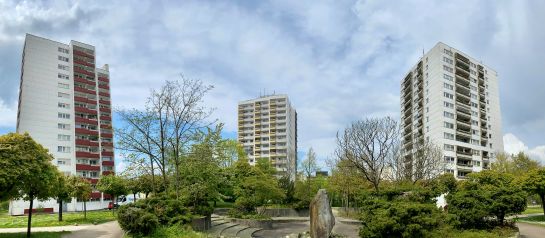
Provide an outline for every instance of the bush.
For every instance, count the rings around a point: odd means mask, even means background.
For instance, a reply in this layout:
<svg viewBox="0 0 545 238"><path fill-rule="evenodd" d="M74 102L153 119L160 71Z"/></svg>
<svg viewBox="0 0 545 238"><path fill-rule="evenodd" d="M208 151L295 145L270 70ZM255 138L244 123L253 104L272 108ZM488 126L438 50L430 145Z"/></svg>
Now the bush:
<svg viewBox="0 0 545 238"><path fill-rule="evenodd" d="M117 214L118 218L118 222L123 230L124 230L131 234L145 235L149 234L158 227L159 223L157 216L142 209L131 205L129 205L120 207Z"/></svg>
<svg viewBox="0 0 545 238"><path fill-rule="evenodd" d="M183 202L164 195L162 196L155 196L150 198L137 201L133 206L143 209L147 212L154 214L158 219L159 223L163 225L171 225L180 223L185 224L190 222L192 217L189 209L184 206Z"/></svg>

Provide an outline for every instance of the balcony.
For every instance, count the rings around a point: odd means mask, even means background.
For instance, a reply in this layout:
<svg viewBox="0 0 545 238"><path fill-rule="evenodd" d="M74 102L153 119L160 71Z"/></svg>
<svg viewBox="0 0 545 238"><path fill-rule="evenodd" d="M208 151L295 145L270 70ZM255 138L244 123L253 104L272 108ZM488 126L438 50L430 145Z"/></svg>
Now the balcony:
<svg viewBox="0 0 545 238"><path fill-rule="evenodd" d="M92 184L96 184L97 183L99 179L93 178L84 178Z"/></svg>
<svg viewBox="0 0 545 238"><path fill-rule="evenodd" d="M76 170L80 170L95 171L100 171L100 166L89 165L85 164L76 164Z"/></svg>
<svg viewBox="0 0 545 238"><path fill-rule="evenodd" d="M112 129L112 126L108 124L101 124L100 127L102 129Z"/></svg>
<svg viewBox="0 0 545 238"><path fill-rule="evenodd" d="M461 68L456 68L455 73L458 76L462 78L467 78L465 79L469 78L470 75L469 72L459 69Z"/></svg>
<svg viewBox="0 0 545 238"><path fill-rule="evenodd" d="M79 92L95 95L96 95L96 91L92 90L91 90L84 88L76 86L74 87L74 91Z"/></svg>
<svg viewBox="0 0 545 238"><path fill-rule="evenodd" d="M102 165L105 166L114 166L114 161L102 161Z"/></svg>
<svg viewBox="0 0 545 238"><path fill-rule="evenodd" d="M110 89L108 85L106 84L99 84L99 86L97 87L108 90Z"/></svg>
<svg viewBox="0 0 545 238"><path fill-rule="evenodd" d="M97 153L93 153L82 151L76 151L76 157L81 158L98 158L96 159L100 158L100 155Z"/></svg>
<svg viewBox="0 0 545 238"><path fill-rule="evenodd" d="M116 174L112 171L104 171L103 170L102 175L113 175Z"/></svg>
<svg viewBox="0 0 545 238"><path fill-rule="evenodd" d="M91 105L96 105L96 100L93 100L83 97L74 96L74 101L84 103L93 104Z"/></svg>
<svg viewBox="0 0 545 238"><path fill-rule="evenodd" d="M468 65L470 64L470 63L469 59L462 55L458 53L455 53L455 59L459 60Z"/></svg>
<svg viewBox="0 0 545 238"><path fill-rule="evenodd" d="M82 107L75 106L74 108L75 112L86 113L86 114L97 115L97 111L95 110L90 109Z"/></svg>
<svg viewBox="0 0 545 238"><path fill-rule="evenodd" d="M100 116L100 120L109 121L111 121L113 119L109 116Z"/></svg>
<svg viewBox="0 0 545 238"><path fill-rule="evenodd" d="M105 92L99 92L100 97L101 96L110 97L110 94Z"/></svg>
<svg viewBox="0 0 545 238"><path fill-rule="evenodd" d="M94 63L90 62L87 62L82 60L74 59L73 61L74 63L83 65L94 68L95 67Z"/></svg>
<svg viewBox="0 0 545 238"><path fill-rule="evenodd" d="M101 133L101 137L108 138L113 138L113 134L109 133Z"/></svg>
<svg viewBox="0 0 545 238"><path fill-rule="evenodd" d="M94 55L86 53L82 51L77 50L73 50L73 54L80 56L86 57L92 59L94 59Z"/></svg>
<svg viewBox="0 0 545 238"><path fill-rule="evenodd" d="M109 82L109 79L106 77L99 76L98 79L100 81L105 82Z"/></svg>
<svg viewBox="0 0 545 238"><path fill-rule="evenodd" d="M75 128L75 130L76 134L80 134L93 135L97 136L98 135L98 131L86 129L84 128Z"/></svg>
<svg viewBox="0 0 545 238"><path fill-rule="evenodd" d="M75 82L77 82L85 84L92 86L96 86L96 82L82 78L75 76L74 79Z"/></svg>
<svg viewBox="0 0 545 238"><path fill-rule="evenodd" d="M114 156L114 155L113 151L103 151L101 152L102 156Z"/></svg>
<svg viewBox="0 0 545 238"><path fill-rule="evenodd" d="M113 147L113 142L101 142L101 145L104 147Z"/></svg>
<svg viewBox="0 0 545 238"><path fill-rule="evenodd" d="M98 121L97 120L93 120L89 119L76 116L75 118L75 122L80 123L94 125L98 125Z"/></svg>
<svg viewBox="0 0 545 238"><path fill-rule="evenodd" d="M74 72L83 74L93 77L95 77L95 73L94 72L90 72L86 70L83 70L79 68L74 67Z"/></svg>
<svg viewBox="0 0 545 238"><path fill-rule="evenodd" d="M91 146L98 147L99 145L98 141L93 141L82 139L76 139L75 144L78 145Z"/></svg>
<svg viewBox="0 0 545 238"><path fill-rule="evenodd" d="M99 100L99 103L102 104L107 105L111 105L111 101L107 100Z"/></svg>
<svg viewBox="0 0 545 238"><path fill-rule="evenodd" d="M100 110L98 111L102 112L111 113L111 108L108 108L102 107L98 109Z"/></svg>

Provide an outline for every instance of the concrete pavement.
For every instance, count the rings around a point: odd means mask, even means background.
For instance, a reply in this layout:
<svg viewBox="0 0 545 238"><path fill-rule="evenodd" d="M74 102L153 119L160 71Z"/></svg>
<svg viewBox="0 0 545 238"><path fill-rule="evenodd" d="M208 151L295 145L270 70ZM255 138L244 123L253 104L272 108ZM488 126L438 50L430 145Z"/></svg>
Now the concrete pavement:
<svg viewBox="0 0 545 238"><path fill-rule="evenodd" d="M540 225L518 222L520 223L516 223L519 229L519 233L521 238L541 238L545 237L545 227Z"/></svg>
<svg viewBox="0 0 545 238"><path fill-rule="evenodd" d="M34 227L30 230L33 232L54 232L69 231L70 233L62 236L65 238L122 238L124 233L116 221L109 222L97 225L66 226L46 227ZM25 233L27 228L6 228L0 229L0 233Z"/></svg>

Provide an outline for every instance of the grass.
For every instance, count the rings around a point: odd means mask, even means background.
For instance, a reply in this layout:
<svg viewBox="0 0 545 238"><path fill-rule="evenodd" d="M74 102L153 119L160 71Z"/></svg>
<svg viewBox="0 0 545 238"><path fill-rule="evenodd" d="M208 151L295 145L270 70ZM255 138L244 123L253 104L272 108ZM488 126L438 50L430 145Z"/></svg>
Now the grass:
<svg viewBox="0 0 545 238"><path fill-rule="evenodd" d="M521 213L522 214L530 214L543 213L543 208L540 206L533 206L531 207L527 207L526 210Z"/></svg>
<svg viewBox="0 0 545 238"><path fill-rule="evenodd" d="M517 230L512 227L507 226L505 227L497 227L491 230L456 230L452 228L443 229L443 230L435 232L433 237L452 238L507 238L512 236Z"/></svg>
<svg viewBox="0 0 545 238"><path fill-rule="evenodd" d="M208 236L207 234L198 232L191 230L191 228L187 227L173 226L169 226L171 227L161 227L157 228L154 232L147 236L140 236L125 234L124 238L139 238L143 237L152 238L176 238L180 237L189 238L207 238Z"/></svg>
<svg viewBox="0 0 545 238"><path fill-rule="evenodd" d="M545 216L543 215L540 215L536 216L524 217L518 218L519 223L520 222L545 222Z"/></svg>
<svg viewBox="0 0 545 238"><path fill-rule="evenodd" d="M87 211L87 219L84 219L84 215L83 212L75 212L63 213L63 221L61 222L58 221L58 214L33 214L32 219L32 227L39 227L62 226L78 224L91 224L96 223L98 224L106 222L116 220L115 216L113 215L111 211L101 210L103 211ZM0 215L0 228L18 228L27 226L27 216L12 216L5 214Z"/></svg>
<svg viewBox="0 0 545 238"><path fill-rule="evenodd" d="M61 238L63 234L64 235L70 233L65 231L63 232L32 232L31 235L32 238ZM5 238L25 238L26 236L26 232L22 233L0 233L0 237Z"/></svg>

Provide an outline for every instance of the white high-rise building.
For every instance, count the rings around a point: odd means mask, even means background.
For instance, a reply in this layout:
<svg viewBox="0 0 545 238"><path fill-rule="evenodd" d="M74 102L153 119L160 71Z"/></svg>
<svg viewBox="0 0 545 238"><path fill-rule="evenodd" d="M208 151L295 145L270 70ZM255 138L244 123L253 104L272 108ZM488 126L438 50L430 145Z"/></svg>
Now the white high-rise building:
<svg viewBox="0 0 545 238"><path fill-rule="evenodd" d="M402 139L405 161L411 161L417 142L424 140L429 140L443 149L445 164L444 168L445 172L452 173L458 178L462 179L469 173L479 171L490 168L490 162L498 152L503 150L498 82L498 76L496 71L477 60L443 43L439 43L427 53L416 64L407 74L401 82L401 117Z"/></svg>
<svg viewBox="0 0 545 238"><path fill-rule="evenodd" d="M297 115L296 111L291 105L287 95L269 95L250 100L239 102L238 107L238 141L242 144L244 149L249 157L249 163L254 166L258 158L267 158L277 170L279 176L289 175L291 179L295 179L296 174L297 156Z"/></svg>
<svg viewBox="0 0 545 238"><path fill-rule="evenodd" d="M16 129L18 133L28 132L33 139L48 149L54 158L53 162L65 175L77 175L88 179L93 185L97 183L100 175L114 173L113 133L112 127L108 64L101 68L95 68L95 47L90 45L75 41L66 44L27 34L23 51L20 84L17 124ZM94 190L87 205L89 210L106 208L111 197ZM10 202L10 214L15 215L23 214L28 212L28 202L18 200ZM51 200L40 202L36 201L34 207L40 207L47 211L58 211L57 201ZM82 203L74 200L62 209L69 211L82 210Z"/></svg>

